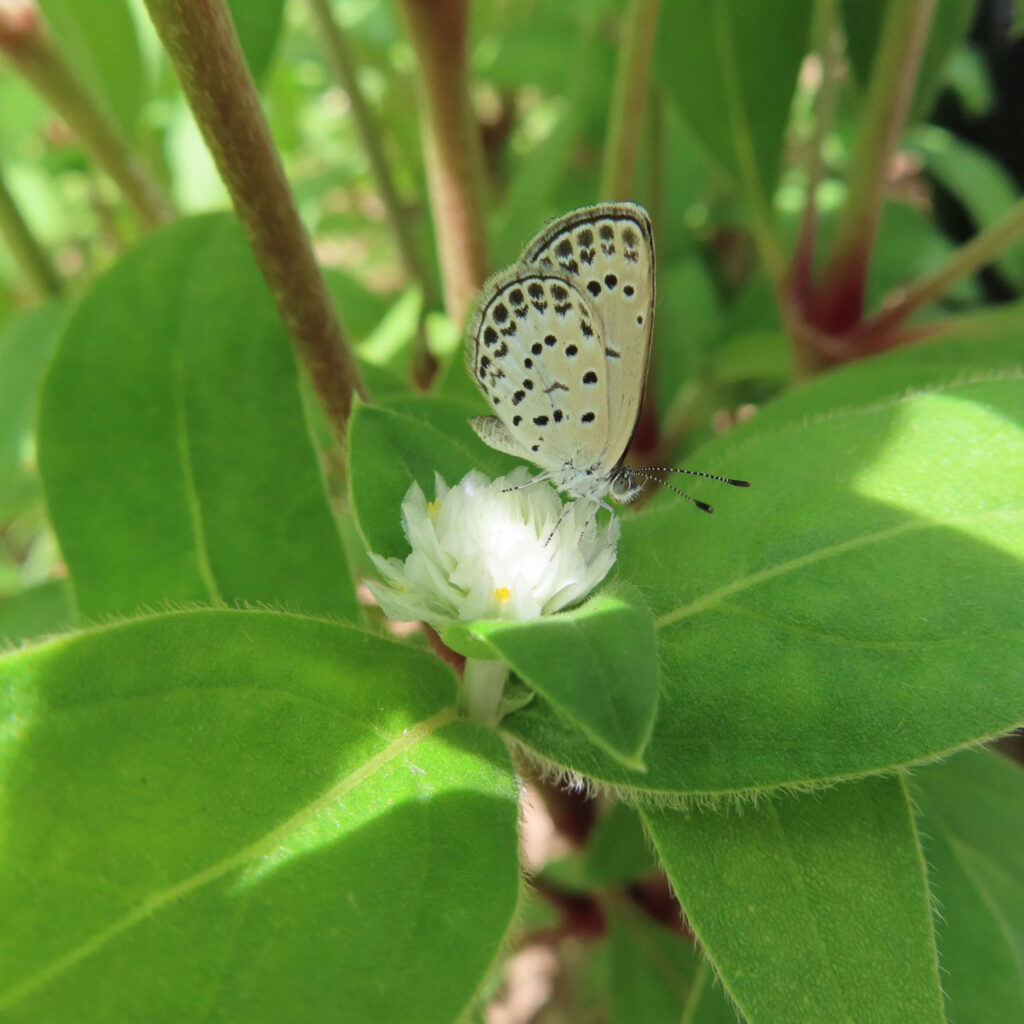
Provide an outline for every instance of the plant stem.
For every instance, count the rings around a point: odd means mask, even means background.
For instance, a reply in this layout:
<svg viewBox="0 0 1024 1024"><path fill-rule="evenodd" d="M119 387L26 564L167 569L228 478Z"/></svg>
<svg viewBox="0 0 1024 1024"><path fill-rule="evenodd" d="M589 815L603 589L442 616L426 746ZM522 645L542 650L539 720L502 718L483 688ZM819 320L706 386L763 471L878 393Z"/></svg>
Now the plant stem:
<svg viewBox="0 0 1024 1024"><path fill-rule="evenodd" d="M498 720L498 712L508 674L508 666L500 660L486 660L466 658L462 681L462 688L468 716L473 720L485 725L496 725Z"/></svg>
<svg viewBox="0 0 1024 1024"><path fill-rule="evenodd" d="M630 0L623 20L619 56L612 96L602 169L600 195L603 200L625 200L632 196L636 161L644 122L644 111L661 0Z"/></svg>
<svg viewBox="0 0 1024 1024"><path fill-rule="evenodd" d="M751 233L759 255L781 305L784 298L786 262L776 229L768 189L762 178L751 139L752 135L738 77L737 59L729 13L729 5L724 3L710 3L716 55L722 71L721 78L727 104L732 148L736 160L740 186L751 215L750 225Z"/></svg>
<svg viewBox="0 0 1024 1024"><path fill-rule="evenodd" d="M1020 199L1007 209L1000 218L953 253L945 263L934 271L920 278L904 290L896 302L863 324L860 333L881 338L917 309L942 297L957 283L998 258L1008 247L1024 239L1024 199Z"/></svg>
<svg viewBox="0 0 1024 1024"><path fill-rule="evenodd" d="M819 290L808 313L815 325L836 334L854 326L862 314L868 267L881 216L886 179L887 164L900 139L915 89L917 77L937 0L895 0L887 6L861 122L860 133L848 176L848 197L837 226L835 237Z"/></svg>
<svg viewBox="0 0 1024 1024"><path fill-rule="evenodd" d="M333 71L347 95L358 135L363 146L407 275L426 290L425 273L409 218L399 197L385 152L379 126L359 86L354 55L346 35L332 13L329 0L308 0Z"/></svg>
<svg viewBox="0 0 1024 1024"><path fill-rule="evenodd" d="M0 178L0 231L22 271L41 295L48 297L57 297L63 292L63 283L49 259L48 255L31 231L1 176Z"/></svg>
<svg viewBox="0 0 1024 1024"><path fill-rule="evenodd" d="M900 333L901 344L947 337L986 337L1024 333L1024 298L1014 301L997 305L987 306L950 316L944 319L926 323L903 329Z"/></svg>
<svg viewBox="0 0 1024 1024"><path fill-rule="evenodd" d="M436 284L423 262L409 215L403 208L385 152L380 128L359 85L355 58L345 33L331 11L330 0L309 0L313 15L323 40L331 67L348 97L357 132L364 149L397 246L402 264L408 278L419 286L428 303L433 303ZM426 335L422 320L416 333L413 377L424 387L428 386L437 370L436 360L427 348Z"/></svg>
<svg viewBox="0 0 1024 1024"><path fill-rule="evenodd" d="M234 203L262 271L338 439L344 437L354 393L365 394L356 363L301 220L225 0L146 0L149 13L173 62L186 95Z"/></svg>
<svg viewBox="0 0 1024 1024"><path fill-rule="evenodd" d="M172 219L175 214L170 200L150 170L133 150L117 125L90 92L60 49L32 0L6 0L0 7L0 51L12 67L20 73L67 123L100 165L111 177L147 227L152 228Z"/></svg>
<svg viewBox="0 0 1024 1024"><path fill-rule="evenodd" d="M835 119L841 75L842 53L842 38L839 30L836 0L818 0L815 8L812 36L820 65L821 80L814 104L814 125L812 135L808 143L808 182L804 209L790 275L790 284L796 301L802 305L809 297L819 222L817 199L818 190L825 177L824 145Z"/></svg>
<svg viewBox="0 0 1024 1024"><path fill-rule="evenodd" d="M479 129L470 104L468 48L469 0L401 0L412 46L417 54L421 79L421 119L425 157L447 311L452 320L461 325L473 300L488 274L488 259L484 217L483 184L483 154Z"/></svg>

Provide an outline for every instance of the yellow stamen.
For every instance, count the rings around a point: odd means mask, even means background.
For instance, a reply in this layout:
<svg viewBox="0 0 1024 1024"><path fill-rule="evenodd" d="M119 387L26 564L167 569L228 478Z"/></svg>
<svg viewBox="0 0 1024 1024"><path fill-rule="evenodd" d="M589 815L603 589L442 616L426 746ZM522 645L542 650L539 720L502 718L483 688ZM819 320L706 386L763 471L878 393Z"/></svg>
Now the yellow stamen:
<svg viewBox="0 0 1024 1024"><path fill-rule="evenodd" d="M441 503L441 499L439 498L428 502L427 506L428 512L432 518L436 519L437 516L440 510Z"/></svg>
<svg viewBox="0 0 1024 1024"><path fill-rule="evenodd" d="M495 589L494 594L495 598L500 602L503 603L507 602L511 597L511 590L507 587L503 586Z"/></svg>

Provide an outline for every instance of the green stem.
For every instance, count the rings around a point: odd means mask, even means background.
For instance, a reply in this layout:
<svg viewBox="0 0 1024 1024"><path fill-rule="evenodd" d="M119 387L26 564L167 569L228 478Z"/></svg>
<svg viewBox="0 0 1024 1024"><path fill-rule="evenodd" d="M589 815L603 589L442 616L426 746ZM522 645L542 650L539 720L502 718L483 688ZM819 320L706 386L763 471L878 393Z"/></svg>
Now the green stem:
<svg viewBox="0 0 1024 1024"><path fill-rule="evenodd" d="M728 4L710 3L716 51L721 72L722 83L728 107L728 121L743 194L751 214L751 230L757 250L781 303L783 299L786 268L782 247L776 231L769 197L761 176L752 142L753 133L749 124L739 82L739 71Z"/></svg>
<svg viewBox="0 0 1024 1024"><path fill-rule="evenodd" d="M956 284L995 260L1010 246L1024 240L1024 198L1008 208L998 220L954 252L948 260L934 271L920 278L904 290L897 300L879 314L864 323L859 333L868 336L883 337L916 310L941 298Z"/></svg>
<svg viewBox="0 0 1024 1024"><path fill-rule="evenodd" d="M815 41L814 48L820 63L821 80L814 104L814 126L808 145L808 180L805 204L790 276L791 287L797 302L803 304L810 293L814 256L819 224L817 192L826 175L824 144L834 124L842 73L842 40L838 21L837 0L819 0L815 6L812 37Z"/></svg>
<svg viewBox="0 0 1024 1024"><path fill-rule="evenodd" d="M363 146L407 275L426 291L425 273L408 213L403 208L384 149L381 131L359 85L355 59L347 37L332 13L329 0L308 0L333 71L347 95L358 135Z"/></svg>
<svg viewBox="0 0 1024 1024"><path fill-rule="evenodd" d="M1 176L0 179L0 231L22 271L39 293L48 297L57 297L62 293L63 285L46 252L32 233Z"/></svg>
<svg viewBox="0 0 1024 1024"><path fill-rule="evenodd" d="M894 0L888 4L861 121L861 128L847 180L848 196L841 215L822 281L809 315L818 326L835 333L851 328L862 314L869 260L881 217L888 162L899 141L913 99L918 73L937 0Z"/></svg>
<svg viewBox="0 0 1024 1024"><path fill-rule="evenodd" d="M338 439L345 434L354 393L365 394L356 363L299 214L225 0L145 0L152 20L173 62L184 91L228 189L262 271Z"/></svg>
<svg viewBox="0 0 1024 1024"><path fill-rule="evenodd" d="M484 216L483 181L483 152L479 129L470 104L468 47L469 0L401 0L412 46L417 54L421 81L421 119L425 158L447 311L452 320L461 325L475 296L488 274L488 258Z"/></svg>
<svg viewBox="0 0 1024 1024"><path fill-rule="evenodd" d="M988 337L1024 333L1024 298L1016 301L981 308L950 316L941 320L920 324L900 331L901 344L947 337Z"/></svg>
<svg viewBox="0 0 1024 1024"><path fill-rule="evenodd" d="M419 286L429 305L433 303L436 285L423 263L410 216L404 209L384 149L382 133L359 85L355 57L346 35L332 12L329 0L308 0L334 73L348 97L357 132L367 156L406 275ZM426 334L421 323L416 335L413 375L424 387L428 386L437 370L436 360L427 348Z"/></svg>
<svg viewBox="0 0 1024 1024"><path fill-rule="evenodd" d="M22 75L67 123L100 165L115 182L146 226L152 228L173 219L175 209L150 170L133 150L119 128L83 83L49 31L40 13L31 0L11 0L0 6L0 51L12 67Z"/></svg>
<svg viewBox="0 0 1024 1024"><path fill-rule="evenodd" d="M644 121L644 111L661 0L630 0L623 22L619 57L613 89L603 161L600 194L603 200L629 199L632 195L636 162Z"/></svg>
<svg viewBox="0 0 1024 1024"><path fill-rule="evenodd" d="M475 721L485 725L497 725L500 704L508 674L508 667L504 662L497 660L485 660L466 658L462 682L462 689L468 717Z"/></svg>

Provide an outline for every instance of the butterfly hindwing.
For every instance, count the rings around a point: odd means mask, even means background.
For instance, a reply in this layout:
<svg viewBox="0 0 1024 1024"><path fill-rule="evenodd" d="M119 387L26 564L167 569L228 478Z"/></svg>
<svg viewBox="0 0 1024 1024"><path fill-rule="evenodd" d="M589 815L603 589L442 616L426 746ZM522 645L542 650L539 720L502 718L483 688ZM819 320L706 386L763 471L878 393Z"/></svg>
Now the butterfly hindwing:
<svg viewBox="0 0 1024 1024"><path fill-rule="evenodd" d="M653 326L655 295L655 264L652 227L645 209L633 203L606 203L577 210L549 224L526 246L521 261L554 271L575 285L602 324L606 354L609 399L608 444L603 470L608 473L620 462L633 436L639 416L647 370Z"/></svg>
<svg viewBox="0 0 1024 1024"><path fill-rule="evenodd" d="M601 461L608 444L608 412L609 390L601 325L583 294L560 275L519 264L488 280L471 327L470 370L506 430L499 439L507 452L509 438L522 449L522 454L546 470L562 470L567 464L583 470ZM488 444L494 428L477 431Z"/></svg>

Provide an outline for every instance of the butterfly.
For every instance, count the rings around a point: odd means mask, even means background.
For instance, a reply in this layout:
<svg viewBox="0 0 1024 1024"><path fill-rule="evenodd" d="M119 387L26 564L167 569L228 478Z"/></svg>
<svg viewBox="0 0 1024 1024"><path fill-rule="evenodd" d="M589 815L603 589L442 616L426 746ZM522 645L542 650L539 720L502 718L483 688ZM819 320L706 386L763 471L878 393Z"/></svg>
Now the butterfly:
<svg viewBox="0 0 1024 1024"><path fill-rule="evenodd" d="M484 285L469 330L469 370L497 415L471 418L471 426L488 446L535 463L543 472L533 482L548 480L575 500L588 499L610 510L606 498L630 502L650 479L661 482L655 474L665 472L685 473L745 487L747 482L701 472L660 467L637 469L622 464L639 423L650 353L655 305L655 255L651 221L643 206L620 201L584 207L552 221L526 245L517 263L490 278ZM707 513L712 506L676 491Z"/></svg>

